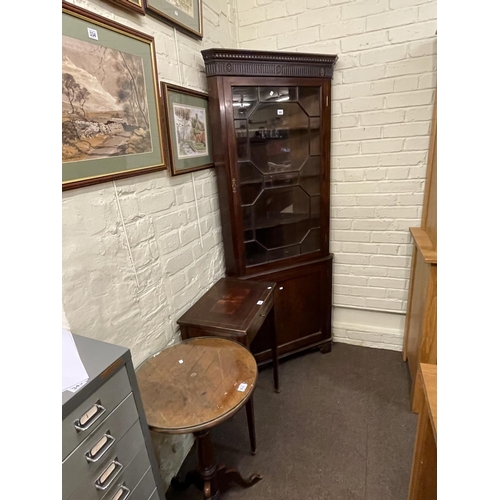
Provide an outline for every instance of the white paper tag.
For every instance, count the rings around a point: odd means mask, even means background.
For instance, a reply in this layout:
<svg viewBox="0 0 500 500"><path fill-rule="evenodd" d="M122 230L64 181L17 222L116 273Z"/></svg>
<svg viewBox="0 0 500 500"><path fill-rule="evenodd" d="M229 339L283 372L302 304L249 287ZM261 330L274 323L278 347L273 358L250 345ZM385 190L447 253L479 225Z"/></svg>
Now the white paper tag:
<svg viewBox="0 0 500 500"><path fill-rule="evenodd" d="M87 29L88 33L88 37L95 40L98 40L98 34L96 30L88 27Z"/></svg>
<svg viewBox="0 0 500 500"><path fill-rule="evenodd" d="M259 304L259 306L263 304L264 302L261 300L260 299L257 303L258 306Z"/></svg>
<svg viewBox="0 0 500 500"><path fill-rule="evenodd" d="M78 390L88 382L88 379L87 379L71 387L67 388L67 390L73 393L77 392Z"/></svg>
<svg viewBox="0 0 500 500"><path fill-rule="evenodd" d="M246 390L247 386L247 384L245 383L240 383L240 384L237 390L241 392L244 392Z"/></svg>
<svg viewBox="0 0 500 500"><path fill-rule="evenodd" d="M177 10L174 10L174 13L177 17L179 14Z"/></svg>
<svg viewBox="0 0 500 500"><path fill-rule="evenodd" d="M283 115L283 109L278 109L277 111L277 115Z"/></svg>

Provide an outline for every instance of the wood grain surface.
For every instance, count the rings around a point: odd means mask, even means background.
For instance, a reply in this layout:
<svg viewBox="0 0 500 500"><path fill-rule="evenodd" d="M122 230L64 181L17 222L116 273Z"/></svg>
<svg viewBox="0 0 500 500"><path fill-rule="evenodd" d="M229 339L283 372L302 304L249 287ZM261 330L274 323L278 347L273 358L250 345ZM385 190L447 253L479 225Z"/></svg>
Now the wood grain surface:
<svg viewBox="0 0 500 500"><path fill-rule="evenodd" d="M423 387L428 409L433 429L434 437L437 441L437 365L431 364L421 363L420 366L423 384Z"/></svg>
<svg viewBox="0 0 500 500"><path fill-rule="evenodd" d="M149 427L154 431L175 434L194 432L210 428L227 419L241 408L247 401L254 389L258 373L256 361L250 352L240 344L231 340L212 337L205 337L186 340L172 346L149 358L137 369L137 379ZM245 390L238 390L241 384L246 384Z"/></svg>

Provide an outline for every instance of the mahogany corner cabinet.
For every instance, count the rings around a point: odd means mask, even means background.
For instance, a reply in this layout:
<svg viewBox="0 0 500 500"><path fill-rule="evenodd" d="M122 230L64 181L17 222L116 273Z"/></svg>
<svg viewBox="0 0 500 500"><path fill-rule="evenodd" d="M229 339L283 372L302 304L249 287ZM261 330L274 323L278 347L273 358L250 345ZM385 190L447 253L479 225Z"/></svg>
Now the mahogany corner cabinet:
<svg viewBox="0 0 500 500"><path fill-rule="evenodd" d="M331 55L227 49L208 49L203 51L209 90L209 109L220 206L226 270L227 276L276 283L275 299L275 317L279 356L283 356L314 347L320 347L323 353L331 351L332 279L332 256L329 252L331 111L331 82L337 55ZM252 345L252 350L258 362L270 361L272 357L272 335L271 326L262 328Z"/></svg>

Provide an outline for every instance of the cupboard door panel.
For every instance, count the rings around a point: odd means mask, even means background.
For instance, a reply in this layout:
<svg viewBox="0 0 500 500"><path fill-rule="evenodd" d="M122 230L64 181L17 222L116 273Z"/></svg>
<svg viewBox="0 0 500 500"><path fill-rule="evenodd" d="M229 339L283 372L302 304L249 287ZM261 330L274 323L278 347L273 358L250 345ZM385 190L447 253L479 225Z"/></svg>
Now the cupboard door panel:
<svg viewBox="0 0 500 500"><path fill-rule="evenodd" d="M254 276L250 279L277 283L274 299L274 309L279 355L284 355L322 342L327 343L331 338L331 259L327 258L322 262L300 266L283 271ZM252 343L251 350L258 362L271 360L271 344L273 323L268 318Z"/></svg>

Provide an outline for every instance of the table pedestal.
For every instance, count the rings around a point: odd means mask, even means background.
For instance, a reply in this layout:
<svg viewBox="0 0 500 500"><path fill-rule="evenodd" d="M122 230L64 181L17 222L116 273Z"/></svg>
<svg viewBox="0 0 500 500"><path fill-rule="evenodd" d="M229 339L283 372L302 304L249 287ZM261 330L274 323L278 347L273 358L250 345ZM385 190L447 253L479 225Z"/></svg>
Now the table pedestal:
<svg viewBox="0 0 500 500"><path fill-rule="evenodd" d="M214 453L213 446L210 436L210 429L193 433L196 439L198 459L198 463L197 468L192 470L187 473L184 482L177 477L172 478L172 488L184 490L188 488L193 483L198 490L203 491L204 499L209 500L216 500L220 498L221 492L225 491L231 483L235 483L245 488L252 486L262 479L262 476L258 474L251 475L249 479L244 479L236 468L229 468L224 465L217 464Z"/></svg>

